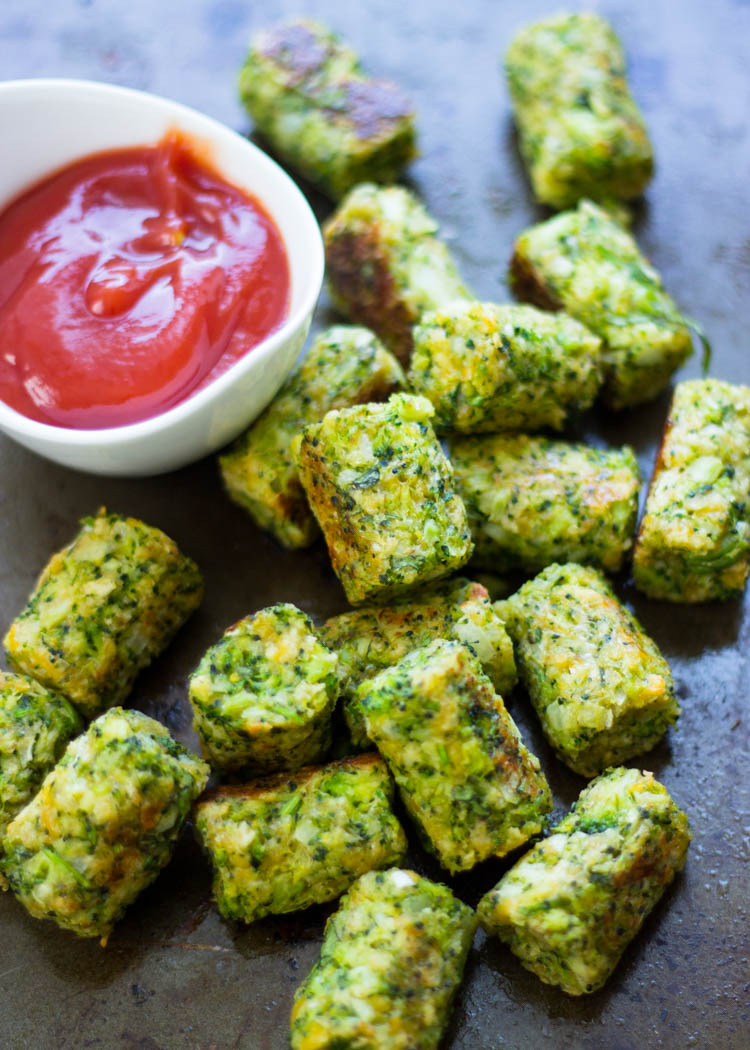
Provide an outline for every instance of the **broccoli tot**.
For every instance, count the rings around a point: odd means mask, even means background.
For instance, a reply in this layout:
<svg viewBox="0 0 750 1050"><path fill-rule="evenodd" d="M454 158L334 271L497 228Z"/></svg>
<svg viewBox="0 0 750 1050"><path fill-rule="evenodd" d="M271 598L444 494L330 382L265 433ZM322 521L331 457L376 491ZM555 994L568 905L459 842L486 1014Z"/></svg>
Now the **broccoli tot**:
<svg viewBox="0 0 750 1050"><path fill-rule="evenodd" d="M162 531L137 520L101 511L94 517L83 519L81 530L71 544L56 554L46 566L28 603L10 627L4 642L12 667L63 694L89 719L108 707L122 702L128 695L138 672L162 651L203 597L203 583L197 567Z"/></svg>
<svg viewBox="0 0 750 1050"><path fill-rule="evenodd" d="M692 354L691 326L664 289L660 276L641 253L632 236L599 206L583 199L576 210L564 212L527 230L517 238L511 266L511 280L517 296L544 308L564 309L603 340L602 359L604 375L603 399L614 409L623 409L654 398L667 386L673 374Z"/></svg>
<svg viewBox="0 0 750 1050"><path fill-rule="evenodd" d="M252 774L297 768L323 758L330 745L330 724L339 689L337 657L319 641L310 619L293 605L283 602L248 616L229 628L218 642L208 650L189 680L189 699L193 709L195 730L211 766L222 772L244 771Z"/></svg>
<svg viewBox="0 0 750 1050"><path fill-rule="evenodd" d="M636 523L640 477L636 457L630 448L603 450L579 444L520 434L496 434L452 439L449 449L457 488L464 501L475 545L474 563L500 573L514 568L534 572L556 561L575 561L596 564L613 573L619 570L632 543Z"/></svg>
<svg viewBox="0 0 750 1050"><path fill-rule="evenodd" d="M384 602L419 584L449 575L468 560L472 548L464 507L454 488L451 468L431 427L432 405L425 399L396 393L385 404L370 404L329 412L321 422L304 428L298 451L299 476L326 540L333 567L352 606L371 601Z"/></svg>
<svg viewBox="0 0 750 1050"><path fill-rule="evenodd" d="M24 675L0 672L0 837L12 818L31 800L45 776L56 764L70 739L83 729L83 722L79 714L65 698Z"/></svg>
<svg viewBox="0 0 750 1050"><path fill-rule="evenodd" d="M5 855L0 861L0 868L17 898L34 917L52 919L60 926L84 937L100 937L105 943L114 924L143 889L153 881L169 859L186 815L208 780L208 766L177 743L159 723L138 712L114 707L94 721L85 733L70 743L58 765L47 775L34 799L9 823L2 844Z"/></svg>
<svg viewBox="0 0 750 1050"><path fill-rule="evenodd" d="M501 619L495 611L483 585L460 578L431 585L389 606L364 608L332 617L321 627L320 635L325 644L338 653L342 682L341 694L346 721L355 747L364 749L369 743L363 717L356 703L356 689L363 680L396 663L409 652L439 638L453 639L463 642L475 653L500 695L507 695L517 680L512 644Z"/></svg>
<svg viewBox="0 0 750 1050"><path fill-rule="evenodd" d="M242 786L215 788L196 806L196 828L214 868L214 893L220 912L227 918L251 922L266 915L286 913L337 897L365 872L399 863L407 850L404 834L390 807L394 788L385 764L377 755L363 755L321 767L308 767L291 774L280 774Z"/></svg>
<svg viewBox="0 0 750 1050"><path fill-rule="evenodd" d="M585 787L572 811L545 838L524 855L478 904L481 926L507 943L525 966L547 984L555 985L574 997L599 989L612 973L624 951L685 861L691 836L686 816L649 772L620 768L608 771Z"/></svg>
<svg viewBox="0 0 750 1050"><path fill-rule="evenodd" d="M437 1050L460 981L476 927L476 914L445 887L409 871L395 869L363 875L343 898L339 910L327 921L321 955L295 996L291 1022L291 1050L342 1050L349 1047L359 1050Z"/></svg>
<svg viewBox="0 0 750 1050"><path fill-rule="evenodd" d="M250 52L240 75L240 96L256 125L280 157L334 199L342 197L354 184L367 180L389 183L395 180L404 166L416 155L416 137L412 105L394 83L365 76L355 53L327 28L309 20L295 19L258 33L252 41Z"/></svg>
<svg viewBox="0 0 750 1050"><path fill-rule="evenodd" d="M435 407L435 427L439 432L452 431L467 433L564 428L567 422L592 406L600 385L600 340L577 321L562 313L554 314L523 305L456 302L424 315L413 331L414 347L408 379L414 392L427 397Z"/></svg>
<svg viewBox="0 0 750 1050"><path fill-rule="evenodd" d="M535 196L539 201L558 209L574 206L582 196L605 202L611 199L628 199L640 195L652 176L653 153L640 111L630 95L625 76L625 60L620 43L610 25L596 13L560 14L522 30L512 42L506 54L505 69L519 133L521 151L528 168Z"/></svg>
<svg viewBox="0 0 750 1050"><path fill-rule="evenodd" d="M439 640L409 654L359 687L357 698L369 734L390 767L406 807L441 864L452 873L464 871L493 856L502 857L540 831L552 804L548 786L537 759L524 747L517 728L476 657L460 642Z"/></svg>
<svg viewBox="0 0 750 1050"><path fill-rule="evenodd" d="M650 597L678 602L696 602L732 599L742 594L750 567L750 387L711 379L685 381L676 387L637 539L634 555L633 575L636 586Z"/></svg>
<svg viewBox="0 0 750 1050"><path fill-rule="evenodd" d="M372 328L403 365L407 363L412 349L412 327L425 311L432 310L448 302L474 298L464 285L447 247L437 236L438 224L414 195L405 188L397 186L378 187L366 182L353 189L324 227L326 272L330 294L335 306L349 319Z"/></svg>
<svg viewBox="0 0 750 1050"><path fill-rule="evenodd" d="M318 528L300 483L292 452L293 440L303 426L321 419L329 410L366 402L382 401L405 385L403 373L398 363L372 332L362 327L341 325L329 328L316 338L305 356L269 407L219 458L221 473L230 498L247 510L259 526L270 531L285 547L296 548L309 546L318 534Z"/></svg>
<svg viewBox="0 0 750 1050"><path fill-rule="evenodd" d="M593 568L571 564L550 566L498 606L514 642L521 680L528 690L547 737L562 761L581 775L594 776L608 766L618 764L653 748L680 713L668 664L653 641L644 632L636 619L618 600L603 576Z"/></svg>

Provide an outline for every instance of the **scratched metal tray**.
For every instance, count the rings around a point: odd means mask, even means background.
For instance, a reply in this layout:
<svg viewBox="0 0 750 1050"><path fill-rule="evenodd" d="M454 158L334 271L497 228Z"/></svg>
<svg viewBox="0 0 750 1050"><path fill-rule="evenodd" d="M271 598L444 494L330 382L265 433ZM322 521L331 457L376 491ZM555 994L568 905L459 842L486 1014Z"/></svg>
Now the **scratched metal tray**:
<svg viewBox="0 0 750 1050"><path fill-rule="evenodd" d="M422 155L412 168L414 185L441 222L469 284L484 298L505 299L505 266L514 234L543 215L530 199L516 146L497 58L519 25L559 9L558 0L418 0L258 2L227 0L4 0L0 7L0 73L5 77L60 75L108 80L172 96L245 131L249 126L235 98L235 78L251 29L299 11L329 22L354 43L371 69L399 80L417 103ZM683 608L647 602L622 581L620 587L674 667L683 714L677 730L644 760L689 813L695 835L686 871L650 918L604 991L573 1001L527 974L504 947L478 933L445 1045L446 1050L671 1050L750 1047L748 904L750 900L750 716L747 703L747 604ZM5 1050L285 1050L291 995L316 956L329 906L247 927L223 922L210 901L210 874L188 827L171 864L116 929L106 950L29 918L8 894L0 900L0 1046ZM714 342L714 375L750 383L750 226L747 208L750 5L742 1L605 0L596 7L615 22L630 57L631 80L655 142L659 170L637 217L636 233L681 306L704 324ZM292 600L318 619L343 609L343 597L320 544L308 552L284 553L224 497L212 460L158 479L119 481L84 476L52 465L0 438L2 486L0 521L0 629L19 611L42 564L75 533L77 519L103 504L160 526L200 563L207 582L206 602L163 657L138 682L130 703L164 721L180 739L195 746L185 696L187 674L224 628L244 614L278 600ZM583 432L594 442L634 444L647 477L668 402L667 398L621 417L594 416ZM545 765L561 813L584 785L549 753L522 694L510 702L524 736ZM508 865L496 861L450 883L472 905ZM409 861L427 875L443 878L435 863L416 850ZM310 194L321 219L328 205ZM682 376L699 373L694 360ZM317 323L329 319L323 302Z"/></svg>

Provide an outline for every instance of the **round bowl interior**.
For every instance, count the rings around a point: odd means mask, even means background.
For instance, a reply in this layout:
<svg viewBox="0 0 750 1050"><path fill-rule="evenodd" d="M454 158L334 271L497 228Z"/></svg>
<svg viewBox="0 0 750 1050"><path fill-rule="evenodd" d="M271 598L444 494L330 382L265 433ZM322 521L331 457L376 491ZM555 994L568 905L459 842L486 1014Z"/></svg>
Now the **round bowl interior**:
<svg viewBox="0 0 750 1050"><path fill-rule="evenodd" d="M290 309L285 323L205 388L158 416L126 426L93 430L78 430L52 426L26 418L0 401L0 429L23 445L56 462L93 473L132 476L154 474L182 466L220 448L240 432L266 406L288 374L304 342L323 279L323 248L319 226L301 191L274 161L243 137L214 120L177 103L141 92L92 82L64 80L24 80L0 84L0 139L3 143L3 163L0 167L0 209L31 185L80 157L104 150L156 143L168 130L177 129L198 140L201 151L228 181L251 192L271 214L283 238L290 269Z"/></svg>

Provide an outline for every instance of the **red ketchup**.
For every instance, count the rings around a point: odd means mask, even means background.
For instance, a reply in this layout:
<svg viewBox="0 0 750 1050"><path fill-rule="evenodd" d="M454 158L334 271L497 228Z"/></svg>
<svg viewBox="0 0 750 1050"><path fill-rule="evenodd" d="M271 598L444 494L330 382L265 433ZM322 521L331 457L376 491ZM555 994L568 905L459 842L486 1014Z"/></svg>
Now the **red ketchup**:
<svg viewBox="0 0 750 1050"><path fill-rule="evenodd" d="M25 192L0 214L0 399L27 417L58 426L87 429L112 427L144 420L174 406L216 378L283 322L289 309L289 266L281 235L261 204L251 195L230 184L200 158L187 138L172 132L159 145L102 152L77 161Z"/></svg>

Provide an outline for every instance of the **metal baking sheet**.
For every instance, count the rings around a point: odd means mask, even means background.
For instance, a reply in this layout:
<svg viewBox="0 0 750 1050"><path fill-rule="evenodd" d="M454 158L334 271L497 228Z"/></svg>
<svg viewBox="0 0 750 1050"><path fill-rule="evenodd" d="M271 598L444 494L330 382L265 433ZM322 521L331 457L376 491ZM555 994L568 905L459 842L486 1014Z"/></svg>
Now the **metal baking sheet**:
<svg viewBox="0 0 750 1050"><path fill-rule="evenodd" d="M505 271L513 236L543 214L531 200L517 151L498 58L518 26L559 9L559 0L411 0L259 2L228 0L4 0L0 6L0 72L4 78L49 75L88 77L154 91L190 104L244 132L250 127L236 99L236 76L252 29L299 12L327 21L354 44L371 70L397 79L416 101L422 157L412 166L412 182L441 223L468 282L482 298L506 299ZM643 760L688 811L695 835L686 871L651 917L605 989L584 1000L571 1000L528 974L504 947L478 933L445 1045L446 1050L682 1050L750 1047L748 932L750 821L747 603L685 608L648 602L621 580L618 588L660 644L674 669L684 714L668 741ZM208 869L188 828L169 867L129 911L105 950L28 917L7 893L0 900L0 1046L8 1050L284 1050L292 993L316 956L328 907L244 927L223 922L211 903ZM614 22L629 55L632 88L643 106L656 149L658 172L637 215L636 234L682 308L704 324L714 343L713 375L750 382L749 64L750 6L745 0L607 0L594 6ZM130 702L164 721L182 741L195 745L185 697L187 676L206 647L236 618L276 600L292 600L318 619L345 607L322 546L285 554L224 497L213 460L160 478L129 481L98 479L53 466L0 437L2 484L0 519L0 621L3 629L21 607L45 559L74 535L77 520L102 504L160 526L200 563L207 582L206 602L162 658L139 680ZM594 415L585 433L597 443L633 443L647 477L669 400L666 395L650 406L617 417ZM512 712L547 772L561 813L584 785L549 753L522 694L511 698ZM472 904L507 866L497 861L451 883ZM435 864L416 851L410 862L428 875L443 878ZM310 194L321 219L329 206ZM698 375L695 359L681 375ZM330 319L323 302L317 324Z"/></svg>

